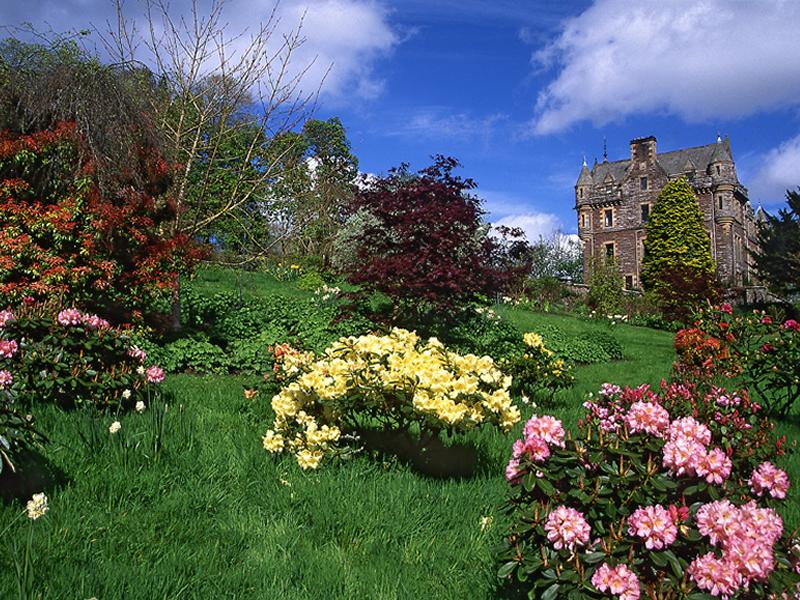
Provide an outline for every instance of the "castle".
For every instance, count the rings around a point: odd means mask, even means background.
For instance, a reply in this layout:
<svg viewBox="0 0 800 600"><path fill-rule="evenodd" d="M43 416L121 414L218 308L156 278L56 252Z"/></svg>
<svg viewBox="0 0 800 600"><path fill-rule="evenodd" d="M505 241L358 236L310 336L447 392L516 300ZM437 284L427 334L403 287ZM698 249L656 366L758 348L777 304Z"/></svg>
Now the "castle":
<svg viewBox="0 0 800 600"><path fill-rule="evenodd" d="M636 138L630 142L630 159L609 162L605 156L602 164L596 161L590 171L585 160L575 187L575 206L578 216L578 234L583 243L584 274L586 278L592 256L614 257L623 273L626 289L640 289L640 275L646 224L654 202L667 182L682 176L689 182L698 198L710 240L712 253L722 282L728 285L741 285L749 282L753 275L748 257L756 245L757 219L749 202L747 189L738 181L727 135L713 144L657 154L655 137Z"/></svg>

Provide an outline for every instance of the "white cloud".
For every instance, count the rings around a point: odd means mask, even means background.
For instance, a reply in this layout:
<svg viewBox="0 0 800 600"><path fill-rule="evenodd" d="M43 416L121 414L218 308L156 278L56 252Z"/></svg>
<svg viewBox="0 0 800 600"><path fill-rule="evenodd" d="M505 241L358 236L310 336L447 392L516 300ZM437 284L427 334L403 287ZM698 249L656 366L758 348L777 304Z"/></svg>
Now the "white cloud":
<svg viewBox="0 0 800 600"><path fill-rule="evenodd" d="M760 161L760 166L753 179L750 188L750 198L754 203L777 204L783 201L787 190L796 190L800 184L800 135L797 135L769 151Z"/></svg>
<svg viewBox="0 0 800 600"><path fill-rule="evenodd" d="M385 123L382 128L383 133L390 136L442 141L443 140L462 142L478 142L487 145L501 123L508 117L500 112L486 116L480 116L464 111L454 111L448 107L440 106L417 107L407 113L401 113L390 123Z"/></svg>
<svg viewBox="0 0 800 600"><path fill-rule="evenodd" d="M493 227L504 226L512 228L519 228L524 231L529 242L537 242L539 238L550 239L556 231L561 230L561 224L557 216L549 213L534 212L534 213L517 214L504 217L492 223Z"/></svg>
<svg viewBox="0 0 800 600"><path fill-rule="evenodd" d="M533 56L539 67L557 66L558 75L538 96L532 128L537 135L562 131L578 121L589 120L598 126L634 113L674 113L690 122L712 118L737 117L776 107L797 105L800 100L800 38L800 2L789 0L764 0L757 2L732 2L728 0L681 0L633 3L628 0L597 0L594 5L580 15L567 21L559 37Z"/></svg>
<svg viewBox="0 0 800 600"><path fill-rule="evenodd" d="M389 10L376 0L283 0L279 3L269 0L231 0L225 4L221 23L226 24L226 38L238 38L232 44L233 53L247 45L249 35L257 29L260 22L266 22L276 5L279 20L273 48L303 20L301 35L305 40L293 56L291 69L294 74L310 65L302 80L302 87L308 93L316 91L324 78L321 93L330 99L373 98L383 93L384 82L377 72L377 61L389 54L402 40L389 21ZM28 21L41 31L50 27L59 32L85 29L92 24L104 31L106 22L115 23L112 2L105 0L29 0L24 3L0 2L0 23L15 27ZM125 14L136 21L140 32L147 32L143 2L125 3ZM169 5L169 11L176 19L189 18L191 3L187 0L173 0ZM199 0L200 15L206 14L211 0Z"/></svg>

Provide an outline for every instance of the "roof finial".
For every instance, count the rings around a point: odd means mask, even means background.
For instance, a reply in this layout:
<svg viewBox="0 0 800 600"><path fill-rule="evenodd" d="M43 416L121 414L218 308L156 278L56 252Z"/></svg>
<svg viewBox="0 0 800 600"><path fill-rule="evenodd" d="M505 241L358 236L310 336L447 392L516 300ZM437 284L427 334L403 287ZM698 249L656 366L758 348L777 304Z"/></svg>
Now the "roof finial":
<svg viewBox="0 0 800 600"><path fill-rule="evenodd" d="M605 135L604 137L603 142L603 154L604 162L607 162L607 140Z"/></svg>
<svg viewBox="0 0 800 600"><path fill-rule="evenodd" d="M586 161L586 157L584 152L583 157L583 166L586 167L588 166Z"/></svg>
<svg viewBox="0 0 800 600"><path fill-rule="evenodd" d="M718 144L722 143L722 140L720 132L718 130L717 140L716 140Z"/></svg>

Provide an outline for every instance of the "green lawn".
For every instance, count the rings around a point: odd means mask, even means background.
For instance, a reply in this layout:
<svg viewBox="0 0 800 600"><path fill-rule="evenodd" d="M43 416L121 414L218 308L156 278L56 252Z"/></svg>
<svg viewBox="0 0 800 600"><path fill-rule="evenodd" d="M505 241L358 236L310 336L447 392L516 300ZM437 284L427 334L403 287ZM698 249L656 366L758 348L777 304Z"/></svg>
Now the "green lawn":
<svg viewBox="0 0 800 600"><path fill-rule="evenodd" d="M48 406L37 415L41 429L52 436L44 455L62 480L46 489L52 509L34 524L34 585L37 597L78 599L229 598L372 598L490 598L495 596L493 550L503 531L497 509L508 490L502 472L521 425L508 436L494 431L473 432L461 439L478 452L471 477L434 479L391 457L362 456L339 464L325 464L318 472L302 473L291 458L275 459L261 448L261 436L273 421L268 398L244 399L242 378L173 376L163 384L174 395L165 414L152 406L143 414L123 415L121 431L113 436L106 431L113 418L98 419L81 412L65 413ZM577 419L584 395L607 380L622 384L657 383L667 374L673 357L672 334L622 325L613 330L628 357L622 362L578 368L576 388L562 395L550 412L572 424ZM0 598L16 598L11 546L22 544L32 522L21 518L2 536L0 556ZM523 330L548 322L575 329L605 326L565 317L509 309L503 314ZM0 532L23 508L19 501L0 504ZM494 525L481 532L482 516L494 516ZM157 450L154 432L164 428L163 445ZM790 471L800 472L795 460ZM797 504L796 493L787 505Z"/></svg>

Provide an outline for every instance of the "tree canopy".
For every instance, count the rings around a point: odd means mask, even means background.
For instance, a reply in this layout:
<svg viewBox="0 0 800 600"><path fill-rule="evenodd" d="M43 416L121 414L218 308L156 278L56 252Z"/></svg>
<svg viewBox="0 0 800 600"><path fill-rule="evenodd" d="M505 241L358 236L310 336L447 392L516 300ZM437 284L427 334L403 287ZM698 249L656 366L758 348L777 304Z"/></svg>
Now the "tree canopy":
<svg viewBox="0 0 800 600"><path fill-rule="evenodd" d="M777 216L767 215L765 221L759 224L758 238L759 249L752 257L760 277L776 292L786 294L796 293L800 288L800 188L796 191L786 191L787 207L780 210Z"/></svg>

